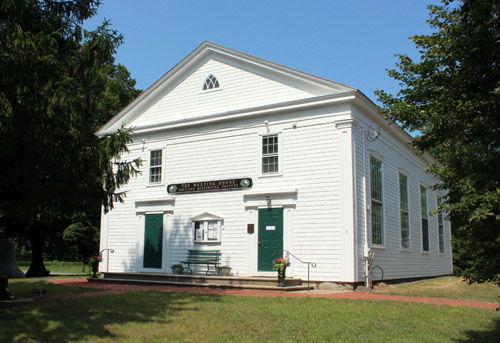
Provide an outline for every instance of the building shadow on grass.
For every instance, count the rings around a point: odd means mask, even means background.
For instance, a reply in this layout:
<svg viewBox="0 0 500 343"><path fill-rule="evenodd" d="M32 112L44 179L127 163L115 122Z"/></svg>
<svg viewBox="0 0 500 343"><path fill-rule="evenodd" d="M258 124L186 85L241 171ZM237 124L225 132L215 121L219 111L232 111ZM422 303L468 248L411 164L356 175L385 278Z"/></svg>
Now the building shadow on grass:
<svg viewBox="0 0 500 343"><path fill-rule="evenodd" d="M72 342L81 340L90 341L97 338L108 338L114 341L120 341L120 333L110 331L112 325L131 325L145 323L152 323L167 324L182 312L188 311L193 312L199 311L198 305L202 302L222 301L220 296L203 296L181 293L132 292L125 294L115 294L99 296L53 300L48 299L20 307L5 308L0 311L0 342Z"/></svg>
<svg viewBox="0 0 500 343"><path fill-rule="evenodd" d="M457 343L496 343L500 342L500 318L495 318L492 322L490 326L487 330L469 330L465 332L466 338L457 340L454 341Z"/></svg>

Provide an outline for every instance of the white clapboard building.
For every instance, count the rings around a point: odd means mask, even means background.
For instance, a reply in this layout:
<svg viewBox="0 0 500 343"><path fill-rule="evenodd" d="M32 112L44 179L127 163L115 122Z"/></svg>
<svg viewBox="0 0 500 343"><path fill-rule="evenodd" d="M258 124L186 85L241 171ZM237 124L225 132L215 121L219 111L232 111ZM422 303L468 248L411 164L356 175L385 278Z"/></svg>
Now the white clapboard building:
<svg viewBox="0 0 500 343"><path fill-rule="evenodd" d="M427 154L419 155L411 147L412 137L398 126L385 120L371 101L357 89L301 72L205 41L196 49L100 129L97 134L101 136L115 131L123 125L133 128L133 140L123 160L143 159L142 174L133 178L123 189L127 194L124 202L102 216L100 249L114 249L112 254L103 253L102 271L113 273L171 273L171 266L186 260L188 250L220 250L222 265L231 267L231 274L237 276L272 276L272 259L285 255L292 261L286 276L303 278L307 276L307 266L286 253L317 264L311 271L311 279L324 282L361 283L365 281L366 259L369 251L376 252L374 264L383 269L385 279L416 278L450 274L452 270L450 224L445 216L434 212L441 195L431 187L439 181L426 172L426 166L434 160Z"/></svg>

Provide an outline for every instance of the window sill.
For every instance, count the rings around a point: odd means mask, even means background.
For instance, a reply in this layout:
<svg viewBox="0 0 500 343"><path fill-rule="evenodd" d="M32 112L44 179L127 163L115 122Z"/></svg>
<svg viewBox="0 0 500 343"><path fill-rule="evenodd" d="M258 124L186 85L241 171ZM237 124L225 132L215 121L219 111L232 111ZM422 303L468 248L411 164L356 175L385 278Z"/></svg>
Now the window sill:
<svg viewBox="0 0 500 343"><path fill-rule="evenodd" d="M145 185L147 186L145 187L154 187L165 186L165 184L163 183L149 183Z"/></svg>
<svg viewBox="0 0 500 343"><path fill-rule="evenodd" d="M280 177L284 175L281 173L270 173L268 174L262 174L258 176L258 178L262 178L275 177Z"/></svg>
<svg viewBox="0 0 500 343"><path fill-rule="evenodd" d="M421 251L421 254L424 255L429 255L432 253L429 251Z"/></svg>
<svg viewBox="0 0 500 343"><path fill-rule="evenodd" d="M400 253L411 253L411 251L408 247L408 249L401 248L400 251Z"/></svg>
<svg viewBox="0 0 500 343"><path fill-rule="evenodd" d="M199 94L206 94L215 92L220 91L223 89L220 85L219 87L205 90L200 91Z"/></svg>
<svg viewBox="0 0 500 343"><path fill-rule="evenodd" d="M372 244L371 249L380 250L385 250L385 246L381 245L373 245Z"/></svg>

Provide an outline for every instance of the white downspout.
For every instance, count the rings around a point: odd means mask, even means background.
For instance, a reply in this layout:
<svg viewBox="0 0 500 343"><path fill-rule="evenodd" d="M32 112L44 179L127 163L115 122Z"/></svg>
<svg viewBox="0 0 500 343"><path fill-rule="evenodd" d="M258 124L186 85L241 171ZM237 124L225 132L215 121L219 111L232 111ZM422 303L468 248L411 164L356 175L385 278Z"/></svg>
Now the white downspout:
<svg viewBox="0 0 500 343"><path fill-rule="evenodd" d="M369 288L369 258L368 260L370 249L368 243L368 213L369 209L367 201L367 192L366 169L366 143L365 143L367 131L365 127L362 130L362 152L363 156L362 160L363 166L363 176L364 208L364 236L363 253L363 257L365 261L365 286Z"/></svg>

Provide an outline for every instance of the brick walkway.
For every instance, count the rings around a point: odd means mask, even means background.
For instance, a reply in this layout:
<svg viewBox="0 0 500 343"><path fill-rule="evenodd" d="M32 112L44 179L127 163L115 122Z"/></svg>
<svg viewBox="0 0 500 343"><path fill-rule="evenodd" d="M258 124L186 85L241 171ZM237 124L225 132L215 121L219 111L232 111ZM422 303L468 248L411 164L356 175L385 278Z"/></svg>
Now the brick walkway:
<svg viewBox="0 0 500 343"><path fill-rule="evenodd" d="M86 287L100 290L97 292L81 293L77 295L85 297L107 294L119 294L137 291L176 292L195 294L214 295L227 295L257 297L279 297L302 298L318 298L337 299L360 300L383 301L392 301L418 303L423 303L437 305L445 305L457 307L464 307L482 309L495 311L499 306L498 304L466 300L442 298L400 296L358 292L330 293L305 293L278 291L254 290L226 289L207 288L203 287L183 287L164 285L138 285L126 284L94 283L79 279L61 279L49 281L55 284L69 286ZM75 297L75 294L60 294L50 297L65 298Z"/></svg>

